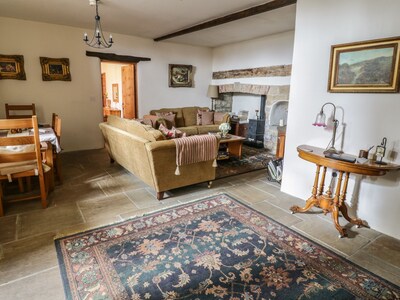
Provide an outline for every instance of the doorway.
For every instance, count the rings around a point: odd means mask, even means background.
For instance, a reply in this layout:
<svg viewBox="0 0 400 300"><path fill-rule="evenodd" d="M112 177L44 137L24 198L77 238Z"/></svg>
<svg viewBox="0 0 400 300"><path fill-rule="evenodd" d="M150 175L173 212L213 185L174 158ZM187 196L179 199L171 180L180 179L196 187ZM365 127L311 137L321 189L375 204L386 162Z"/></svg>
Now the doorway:
<svg viewBox="0 0 400 300"><path fill-rule="evenodd" d="M109 115L113 115L129 119L137 118L138 107L137 106L136 63L127 63L112 61L105 61L101 60L101 76L102 94L103 116L103 120L106 121Z"/></svg>

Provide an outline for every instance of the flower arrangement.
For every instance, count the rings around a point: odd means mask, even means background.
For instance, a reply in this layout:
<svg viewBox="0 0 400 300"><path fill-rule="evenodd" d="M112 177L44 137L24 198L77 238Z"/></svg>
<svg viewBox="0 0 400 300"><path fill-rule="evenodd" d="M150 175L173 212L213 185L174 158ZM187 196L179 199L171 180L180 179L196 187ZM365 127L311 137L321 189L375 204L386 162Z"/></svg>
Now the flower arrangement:
<svg viewBox="0 0 400 300"><path fill-rule="evenodd" d="M228 123L221 123L219 126L219 130L221 130L223 138L224 137L225 137L231 128L230 124Z"/></svg>

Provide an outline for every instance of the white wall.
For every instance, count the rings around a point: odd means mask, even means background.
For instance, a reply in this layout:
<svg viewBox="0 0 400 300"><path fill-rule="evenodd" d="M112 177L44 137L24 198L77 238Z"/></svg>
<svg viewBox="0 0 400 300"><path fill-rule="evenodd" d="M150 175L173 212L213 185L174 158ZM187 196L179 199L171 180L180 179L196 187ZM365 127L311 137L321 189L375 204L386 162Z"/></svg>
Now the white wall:
<svg viewBox="0 0 400 300"><path fill-rule="evenodd" d="M395 36L399 35L400 20L397 15L400 10L400 2L396 0L377 1L373 0L325 0L298 0L297 7L292 77L290 95L285 158L282 191L304 199L310 197L315 171L315 166L297 157L296 147L301 144L308 144L325 148L333 134L311 125L323 103L329 101L334 103L340 108L337 115L340 121L346 123L343 149L346 153L357 154L360 149L379 144L384 136L388 138L388 153L386 159L390 156L396 157L400 150L400 94L376 94L327 93L327 83L331 45ZM399 221L400 203L399 171L377 178L363 178L352 175L347 197L353 213L367 222L374 229L400 239ZM361 180L359 188L353 189L355 179ZM398 154L395 162L400 164L400 158Z"/></svg>
<svg viewBox="0 0 400 300"><path fill-rule="evenodd" d="M236 69L241 69L262 67L280 65L288 65L292 64L292 60L294 37L294 32L290 31L261 38L227 45L219 47L213 49L213 63L212 67L213 71L224 71ZM290 83L290 76L285 77L273 77L241 78L217 80L213 80L213 84L219 85L224 84L230 84L235 82L268 85L286 85Z"/></svg>
<svg viewBox="0 0 400 300"><path fill-rule="evenodd" d="M103 147L103 142L98 125L102 120L101 75L99 58L86 57L86 51L95 51L96 49L86 46L82 40L84 31L91 33L91 29L84 29L5 18L0 17L0 34L2 41L0 45L0 54L17 54L24 55L27 81L13 80L0 80L0 117L4 117L4 103L10 103L21 104L34 102L37 106L37 113L40 122L51 122L51 112L57 112L63 120L63 135L62 140L63 148L67 151L74 150L99 148ZM150 57L151 61L138 63L138 83L139 115L147 114L152 108L190 106L194 105L203 106L209 105L210 100L206 96L208 86L211 80L212 53L210 49L162 42L156 43L148 39L113 34L115 43L110 49L97 51L131 56ZM56 58L66 57L70 59L72 82L57 81L45 82L41 80L41 69L39 61L40 56ZM168 88L168 64L188 64L194 66L194 88Z"/></svg>

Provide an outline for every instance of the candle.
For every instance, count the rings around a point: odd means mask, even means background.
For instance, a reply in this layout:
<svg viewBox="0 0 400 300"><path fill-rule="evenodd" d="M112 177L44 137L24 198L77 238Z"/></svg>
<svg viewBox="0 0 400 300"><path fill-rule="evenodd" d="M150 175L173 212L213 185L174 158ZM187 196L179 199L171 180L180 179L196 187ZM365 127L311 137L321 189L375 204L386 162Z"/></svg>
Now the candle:
<svg viewBox="0 0 400 300"><path fill-rule="evenodd" d="M279 126L284 126L283 119L280 119L279 124Z"/></svg>

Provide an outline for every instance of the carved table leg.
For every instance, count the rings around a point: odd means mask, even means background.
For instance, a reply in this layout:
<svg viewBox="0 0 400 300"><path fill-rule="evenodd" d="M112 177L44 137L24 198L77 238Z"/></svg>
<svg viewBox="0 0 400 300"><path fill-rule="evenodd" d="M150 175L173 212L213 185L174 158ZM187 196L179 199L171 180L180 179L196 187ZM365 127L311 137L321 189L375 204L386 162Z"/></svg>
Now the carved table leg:
<svg viewBox="0 0 400 300"><path fill-rule="evenodd" d="M323 194L324 190L325 178L327 167L324 166L322 175L321 180L321 181L318 193L319 196Z"/></svg>
<svg viewBox="0 0 400 300"><path fill-rule="evenodd" d="M346 175L343 188L342 191L342 193L340 197L339 207L340 211L345 219L349 222L356 225L359 229L361 226L366 226L362 223L364 222L360 219L351 218L349 217L347 207L345 202L346 198L347 188L350 172L346 172Z"/></svg>
<svg viewBox="0 0 400 300"><path fill-rule="evenodd" d="M339 216L340 199L344 196L341 193L341 186L344 172L340 171L335 194L333 201L332 210L332 217L336 228L339 232L340 233L339 237L342 237L347 236L345 229L344 229L340 226L338 218ZM345 188L347 188L347 181L345 181L344 189Z"/></svg>
<svg viewBox="0 0 400 300"><path fill-rule="evenodd" d="M317 205L319 201L317 198L317 192L319 177L320 170L321 166L317 164L317 168L315 176L314 183L312 191L312 195L306 202L306 204L304 208L300 208L300 207L295 205L295 206L290 207L290 209L292 212L293 215L296 212L305 212L312 208L313 206Z"/></svg>

